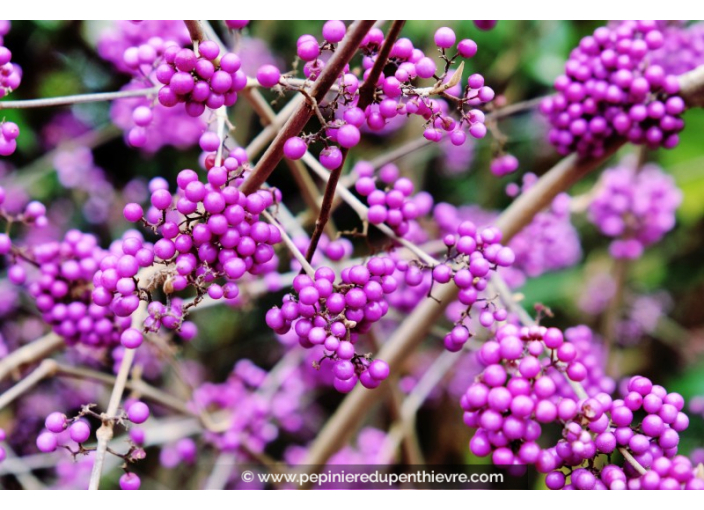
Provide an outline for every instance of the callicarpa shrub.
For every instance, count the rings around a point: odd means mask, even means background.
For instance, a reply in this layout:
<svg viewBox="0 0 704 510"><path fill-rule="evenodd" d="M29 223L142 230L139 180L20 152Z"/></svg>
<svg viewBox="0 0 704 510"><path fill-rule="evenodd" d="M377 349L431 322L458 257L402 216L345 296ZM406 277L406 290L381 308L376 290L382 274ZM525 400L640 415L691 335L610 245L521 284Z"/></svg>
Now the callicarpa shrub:
<svg viewBox="0 0 704 510"><path fill-rule="evenodd" d="M595 23L490 21L449 22L357 21L352 22L144 21L37 23L0 21L0 483L7 488L97 489L102 488L292 488L297 485L267 476L289 468L307 477L336 466L380 466L387 470L428 462L502 473L501 482L480 487L571 489L703 489L701 378L695 369L701 350L702 320L695 297L702 287L700 143L686 129L703 121L704 27L697 22L624 20ZM517 36L538 38L557 27L572 34L578 45L524 44ZM337 480L322 488L367 489L368 485Z"/></svg>

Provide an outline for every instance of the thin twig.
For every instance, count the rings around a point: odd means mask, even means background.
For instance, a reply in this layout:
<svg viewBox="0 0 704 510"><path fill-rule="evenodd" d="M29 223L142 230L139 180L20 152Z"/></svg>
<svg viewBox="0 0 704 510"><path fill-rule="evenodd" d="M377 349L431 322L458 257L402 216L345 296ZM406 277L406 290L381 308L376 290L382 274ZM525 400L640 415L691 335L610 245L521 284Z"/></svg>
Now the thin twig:
<svg viewBox="0 0 704 510"><path fill-rule="evenodd" d="M54 160L56 156L66 151L70 151L78 147L93 149L101 145L116 139L122 135L122 131L113 124L108 124L96 128L80 136L62 141L58 146L42 155L27 165L12 173L8 178L8 184L22 187L26 189L34 184L38 180L49 173L54 167Z"/></svg>
<svg viewBox="0 0 704 510"><path fill-rule="evenodd" d="M200 20L184 20L184 23L189 33L190 37L194 44L197 44L206 40Z"/></svg>
<svg viewBox="0 0 704 510"><path fill-rule="evenodd" d="M406 21L404 20L395 20L390 27L368 77L359 89L359 96L358 107L363 110L373 103L378 81L387 63L393 47Z"/></svg>
<svg viewBox="0 0 704 510"><path fill-rule="evenodd" d="M89 490L97 490L99 487L103 466L107 452L108 444L113 436L113 418L116 414L120 403L136 352L136 349L125 349L124 353L106 412L102 414L104 416L102 425L96 432L96 436L98 440L94 456L94 462L89 483Z"/></svg>
<svg viewBox="0 0 704 510"><path fill-rule="evenodd" d="M314 277L315 271L305 257L296 246L284 228L267 211L263 211L261 214L267 221L278 228L281 233L282 239L291 253L301 265L303 269L310 277Z"/></svg>
<svg viewBox="0 0 704 510"><path fill-rule="evenodd" d="M647 473L647 471L631 454L625 447L619 447L618 450L623 455L627 462L633 466L640 475L643 475Z"/></svg>
<svg viewBox="0 0 704 510"><path fill-rule="evenodd" d="M319 213L316 220L314 230L307 248L305 257L308 262L312 261L320 239L328 223L331 213L332 205L336 192L337 187L349 150L345 148L341 150L342 156L342 160L340 165L330 172L327 180Z"/></svg>
<svg viewBox="0 0 704 510"><path fill-rule="evenodd" d="M679 76L680 91L679 94L685 101L689 107L704 107L704 65L700 65L700 66L689 72Z"/></svg>
<svg viewBox="0 0 704 510"><path fill-rule="evenodd" d="M528 110L538 107L545 98L546 97L538 97L522 101L521 101L503 106L487 113L486 117L490 120L499 120L513 115L517 113L521 113Z"/></svg>
<svg viewBox="0 0 704 510"><path fill-rule="evenodd" d="M504 305L508 311L517 315L520 321L525 324L533 323L533 320L523 307L519 303L513 293L509 288L502 276L497 272L492 274L490 281L490 285L500 297Z"/></svg>
<svg viewBox="0 0 704 510"><path fill-rule="evenodd" d="M15 461L20 468L15 474L17 480L23 489L28 490L47 490L47 488L32 472L32 470L27 468L24 462L24 458L18 456L10 446L6 443L0 443L0 447L4 449L6 453L6 459L0 464L4 464Z"/></svg>
<svg viewBox="0 0 704 510"><path fill-rule="evenodd" d="M204 20L200 21L195 21L201 26L199 27L207 37L203 37L202 39L206 38L215 41L220 47L222 51L228 51L228 48L219 36L212 26L208 20ZM184 21L188 29L189 20ZM199 36L196 28L196 38ZM193 35L191 35L192 41L193 39ZM189 34L191 34L190 29L189 30Z"/></svg>
<svg viewBox="0 0 704 510"><path fill-rule="evenodd" d="M136 349L125 349L115 382L106 411L101 416L103 425L95 432L98 440L94 457L94 462L89 483L89 490L98 490L109 441L113 438L114 417L117 413L127 381L136 353ZM140 329L147 316L147 302L141 301L139 307L132 316L132 326ZM142 269L138 275L139 281L145 281L149 279L152 272L157 270L153 267Z"/></svg>
<svg viewBox="0 0 704 510"><path fill-rule="evenodd" d="M0 110L9 109L21 109L36 108L60 106L96 102L109 101L120 99L135 97L140 97L152 95L158 93L159 87L152 87L143 89L112 92L82 94L76 95L57 97L10 101L0 101Z"/></svg>
<svg viewBox="0 0 704 510"><path fill-rule="evenodd" d="M261 151L265 149L267 145L276 135L280 131L287 121L305 100L304 96L297 94L281 109L271 123L256 135L254 139L250 142L246 148L247 154L250 160L258 156ZM244 98L249 98L243 90Z"/></svg>
<svg viewBox="0 0 704 510"><path fill-rule="evenodd" d="M225 140L225 132L228 120L227 109L224 105L215 111L216 121L216 130L219 140L219 145L216 153L215 166L221 166L223 159L223 151Z"/></svg>
<svg viewBox="0 0 704 510"><path fill-rule="evenodd" d="M620 322L628 270L629 263L628 259L618 258L613 260L612 273L612 277L615 285L614 292L610 299L604 316L603 324L604 347L608 354L606 372L609 376L616 376L617 363L615 361L617 353L615 349L618 333L618 326Z"/></svg>
<svg viewBox="0 0 704 510"><path fill-rule="evenodd" d="M607 146L601 158L591 158L581 159L576 155L567 156L541 177L529 191L519 196L501 215L495 225L503 233L502 242L505 243L526 226L537 213L549 205L554 197L561 192L569 188L576 182L595 169L603 162L610 157L624 144L624 140L616 140Z"/></svg>
<svg viewBox="0 0 704 510"><path fill-rule="evenodd" d="M404 460L406 464L413 465L420 465L424 464L423 456L414 427L407 427L401 438L403 450L405 456ZM398 376L395 376L386 387L388 394L387 400L389 405L390 413L391 418L397 423L405 422L403 412L404 399L398 384ZM378 351L380 345L377 337L375 328L373 326L367 335L374 351Z"/></svg>
<svg viewBox="0 0 704 510"><path fill-rule="evenodd" d="M314 214L318 215L320 211L320 207L317 202L318 189L310 175L300 161L296 161L285 158L284 159L301 193L301 195L306 205ZM252 106L255 112L259 117L261 122L266 126L270 126L276 122L278 118L276 114L266 101L259 91L254 89L244 89L241 94ZM329 236L334 236L334 232L328 231ZM272 130L271 138L273 138L275 131ZM302 96L295 96L299 98Z"/></svg>
<svg viewBox="0 0 704 510"><path fill-rule="evenodd" d="M203 489L206 490L220 490L224 489L236 465L236 455L232 452L222 452L219 455Z"/></svg>
<svg viewBox="0 0 704 510"><path fill-rule="evenodd" d="M393 46L403 27L405 20L398 20L393 22L385 39L368 77L360 88L358 106L361 110L365 110L373 101L377 83L387 62ZM306 259L310 262L314 256L317 246L330 217L338 183L346 161L349 149L342 148L342 160L339 166L331 171L327 180L320 209L306 254Z"/></svg>
<svg viewBox="0 0 704 510"><path fill-rule="evenodd" d="M138 394L142 397L153 402L177 412L185 415L196 416L194 412L190 410L184 401L149 384L140 379L134 379L126 382L125 388ZM110 386L114 385L116 381L116 377L112 375L81 367L74 367L58 363L56 370L56 375L85 380L92 380Z"/></svg>
<svg viewBox="0 0 704 510"><path fill-rule="evenodd" d="M386 152L371 160L370 163L375 170L380 168L385 165L415 152L431 145L436 146L438 145L422 137L416 138L388 152Z"/></svg>
<svg viewBox="0 0 704 510"><path fill-rule="evenodd" d="M288 120L257 164L252 173L245 181L240 190L247 195L253 193L261 187L283 157L283 145L290 138L298 135L303 129L314 112L310 105L306 103L300 106ZM355 54L362 40L373 25L374 21L362 20L353 23L349 28L345 37L316 80L310 94L318 103L322 101L330 88L338 78L344 68Z"/></svg>
<svg viewBox="0 0 704 510"><path fill-rule="evenodd" d="M409 250L424 262L432 266L437 265L439 262L423 250L413 243L402 237L397 236L390 227L385 224L374 225L379 230L387 236ZM368 207L361 202L351 191L342 186L337 186L336 191L345 202L355 211L362 221L367 221ZM323 179L329 179L331 173L311 154L307 151L302 159L317 175Z"/></svg>
<svg viewBox="0 0 704 510"><path fill-rule="evenodd" d="M59 336L54 333L50 333L14 351L4 358L0 360L0 382L6 378L11 373L24 365L36 362L45 358L52 353L65 345L64 340Z"/></svg>
<svg viewBox="0 0 704 510"><path fill-rule="evenodd" d="M63 364L51 359L45 359L36 369L2 394L0 398L0 411L45 379L57 376L63 376L76 379L96 381L109 386L114 386L117 377L83 367L76 367ZM185 402L146 383L141 380L127 381L125 388L135 392L149 400L180 413L188 415L195 415L187 406Z"/></svg>
<svg viewBox="0 0 704 510"><path fill-rule="evenodd" d="M377 460L383 463L389 463L403 437L413 432L415 428L415 418L418 411L433 390L445 376L462 358L462 353L454 353L444 350L432 363L403 402L401 409L401 419L391 427ZM470 350L479 348L481 344L477 342L469 342L465 345L465 349Z"/></svg>
<svg viewBox="0 0 704 510"><path fill-rule="evenodd" d="M8 454L8 458L0 463L0 478L7 475L15 475L29 473L35 470L55 467L60 459L62 452L58 451L47 454L43 453L31 454L13 458Z"/></svg>
<svg viewBox="0 0 704 510"><path fill-rule="evenodd" d="M53 360L49 359L45 359L39 366L30 373L24 377L16 384L0 395L0 410L3 409L17 398L30 390L44 379L55 374L57 363Z"/></svg>

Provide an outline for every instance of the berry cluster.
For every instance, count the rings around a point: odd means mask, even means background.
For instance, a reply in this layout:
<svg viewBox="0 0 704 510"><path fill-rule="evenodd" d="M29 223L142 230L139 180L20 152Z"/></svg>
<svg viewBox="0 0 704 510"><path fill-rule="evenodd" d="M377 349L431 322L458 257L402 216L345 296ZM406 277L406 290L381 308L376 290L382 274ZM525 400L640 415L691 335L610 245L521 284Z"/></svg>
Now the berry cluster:
<svg viewBox="0 0 704 510"><path fill-rule="evenodd" d="M507 153L497 157L491 161L490 169L493 174L498 177L502 177L510 174L514 172L518 169L519 163L517 158L511 154Z"/></svg>
<svg viewBox="0 0 704 510"><path fill-rule="evenodd" d="M384 43L384 34L380 29L372 28L361 43L363 76L362 80L348 70L340 77L337 97L320 110L322 114L330 113L320 131L288 139L284 147L285 157L292 159L300 159L312 142L321 141L325 146L320 156L321 163L332 171L342 163L342 152L334 143L345 149L356 146L360 140L360 129L380 133L394 118L415 115L422 117L427 125L423 137L435 143L447 138L455 146L463 145L468 137L483 138L487 131L484 122L484 113L475 107L494 99L494 91L484 84L484 78L479 74L471 74L464 89L460 84L461 76L451 69L457 58L469 59L477 53L477 44L468 38L456 43L456 34L448 26L436 30L434 39L444 65L440 70L436 61L426 55L407 38L400 38L392 46L389 62L394 74L381 74L377 82L374 101L363 109L358 106L360 88L369 77L378 54ZM301 36L298 41L298 54L306 63L303 74L312 81L326 64L320 59L321 51L334 48L334 43L344 37L344 25L338 21L330 21L324 26L322 44L312 35ZM297 89L290 85L275 66L268 65L258 69L257 78L262 86L269 87L280 85L285 88ZM458 104L455 109L458 119L454 117L447 102L430 96L442 94ZM422 88L413 83L417 79L433 79L436 86Z"/></svg>
<svg viewBox="0 0 704 510"><path fill-rule="evenodd" d="M53 159L53 163L59 181L67 189L79 190L86 193L86 199L81 208L86 221L92 224L103 224L109 219L118 196L113 186L109 181L104 170L95 164L93 153L89 148L78 146L59 150Z"/></svg>
<svg viewBox="0 0 704 510"><path fill-rule="evenodd" d="M7 210L5 206L9 205L8 209L15 209L17 204L10 201L11 197L1 185L0 187L0 217L7 222L5 233L0 233L0 256L5 255L12 255L13 262L16 262L18 257L22 255L19 249L13 245L10 235L11 227L16 224L22 224L28 226L40 228L45 227L48 223L46 215L46 208L41 202L33 201L26 203L20 213L13 214ZM19 285L23 284L26 279L26 271L21 265L14 263L8 271L8 276L11 282Z"/></svg>
<svg viewBox="0 0 704 510"><path fill-rule="evenodd" d="M18 65L11 62L12 54L10 50L3 45L3 39L10 29L10 22L6 20L0 20L0 99L19 87L22 76L22 70ZM0 156L8 156L14 153L16 149L16 140L19 135L19 129L16 123L2 120L0 123Z"/></svg>
<svg viewBox="0 0 704 510"><path fill-rule="evenodd" d="M222 410L230 414L229 426L222 432L207 432L205 436L206 440L220 450L245 454L249 452L262 453L267 445L278 437L280 428L291 433L301 427L301 420L297 410L304 395L305 387L296 381L297 373L293 373L283 382L273 387L267 379L267 372L247 359L237 361L227 381L221 384L205 383L196 389L190 405L196 410Z"/></svg>
<svg viewBox="0 0 704 510"><path fill-rule="evenodd" d="M672 21L659 21L658 26L664 36L664 43L661 48L655 50L651 56L653 64L659 65L669 74L679 75L692 70L704 63L704 23L698 22L687 26L685 21L670 20Z"/></svg>
<svg viewBox="0 0 704 510"><path fill-rule="evenodd" d="M186 114L197 118L204 113L206 106L212 110L225 106L232 106L237 100L237 92L247 85L247 76L240 70L241 64L239 57L233 53L220 54L220 47L213 41L202 41L197 48L197 53L190 49L173 45L166 48L163 53L163 61L156 69L156 79L163 84L158 94L158 100L163 106L171 107L184 102Z"/></svg>
<svg viewBox="0 0 704 510"><path fill-rule="evenodd" d="M546 482L549 489L669 489L673 488L704 489L704 481L696 479L691 461L677 454L680 433L689 426L689 418L683 413L684 399L678 393L669 393L643 376L635 376L629 380L623 399L612 399L613 381L603 375L604 358L588 327L581 326L567 330L564 336L559 329L536 326L518 328L510 324L498 329L495 338L482 346L477 356L486 368L461 398L466 424L478 430L470 442L470 452L481 457L491 454L495 465L531 464L547 475ZM563 429L562 438L553 446L545 448L538 444L542 424L559 423ZM612 463L617 449L632 458L622 466ZM606 464L596 461L602 455L609 456ZM636 418L635 412L645 416Z"/></svg>
<svg viewBox="0 0 704 510"><path fill-rule="evenodd" d="M419 205L412 196L415 187L409 178L399 178L399 169L393 164L388 164L379 169L379 179L386 187L382 189L377 189L377 181L374 177L374 168L366 162L360 162L355 165L354 169L357 179L355 183L355 188L358 193L366 198L369 205L367 220L374 225L385 223L394 230L396 234L402 237L409 233L410 227L409 223L418 217L426 214L430 211L421 200Z"/></svg>
<svg viewBox="0 0 704 510"><path fill-rule="evenodd" d="M95 305L111 311L117 317L125 318L125 329L132 323L130 318L140 305L141 291L138 287L139 281L137 277L140 268L150 267L154 261L154 250L151 243L145 243L140 233L135 231L129 231L124 234L123 239L115 242L111 245L109 254L102 258L99 265L92 278L93 285L92 300Z"/></svg>
<svg viewBox="0 0 704 510"><path fill-rule="evenodd" d="M664 173L656 164L646 164L640 169L636 169L629 163L603 171L597 194L589 205L588 216L590 221L596 225L603 234L616 239L611 243L610 252L613 257L631 259L640 258L644 248L660 240L675 224L675 213L682 200L682 194L671 176Z"/></svg>
<svg viewBox="0 0 704 510"><path fill-rule="evenodd" d="M578 382L587 378L587 369L577 358L577 349L570 343L565 341L562 333L559 329L536 326L518 328L510 323L497 329L495 339L483 344L477 357L485 367L483 372L467 390L461 400L466 425L478 429L470 443L471 453L482 457L491 454L494 464L501 465L524 464L537 464L539 470L545 472L553 470L551 455L536 443L541 434L541 424L550 423L576 412L577 404L572 398L557 399L559 386L551 376L552 372L564 373L571 381ZM540 358L545 353L547 357Z"/></svg>
<svg viewBox="0 0 704 510"><path fill-rule="evenodd" d="M121 21L103 33L98 43L98 51L101 57L111 62L118 70L130 74L134 77L133 81L124 86L122 90L129 91L152 87L158 80L155 69L163 60L165 50L169 47L182 48L190 43L190 37L182 21L147 21L136 23ZM140 148L149 152L155 152L165 145L171 145L180 148L188 148L197 142L199 136L205 128L205 123L199 118L195 118L186 113L185 104L167 107L149 97L136 97L117 100L111 106L111 118L116 125L125 131L126 140L131 146Z"/></svg>
<svg viewBox="0 0 704 510"><path fill-rule="evenodd" d="M81 412L75 417L70 419L63 413L57 411L49 414L46 418L43 431L39 434L36 440L36 446L42 453L50 453L61 447L69 451L74 458L80 455L85 455L94 450L94 448L83 446L91 438L91 428L86 416L102 419L100 415L92 410L93 405L82 406ZM149 407L141 401L130 400L125 403L126 411L121 412L119 416L113 418L120 424L126 420L135 424L142 424L149 418L150 412ZM119 454L108 449L108 452L121 458L125 461L125 466L129 463L133 463L146 457L145 450L133 443L126 454ZM139 477L132 473L127 472L119 479L120 487L124 490L137 490L141 483ZM71 448L74 444L78 446L75 450Z"/></svg>
<svg viewBox="0 0 704 510"><path fill-rule="evenodd" d="M453 352L459 351L471 335L466 323L471 316L472 307L484 301L479 317L479 323L484 327L489 328L497 321L505 321L508 313L489 300L480 296L487 288L492 271L496 271L500 267L509 267L515 262L515 256L511 248L501 245L501 233L494 227L479 229L470 221L464 221L457 227L456 234L445 235L443 241L448 250L445 261L432 268L432 281L442 284L452 282L459 288L458 301L466 308L455 322L455 326L444 339L445 348ZM406 275L406 283L409 283L410 265Z"/></svg>
<svg viewBox="0 0 704 510"><path fill-rule="evenodd" d="M557 443L554 451L568 469L571 484L566 485L565 471L555 471L547 475L546 484L551 489L571 488L585 490L597 488L616 490L628 489L633 490L704 489L704 480L695 478L695 471L690 461L685 456L678 456L679 433L688 427L689 419L682 411L684 400L678 393L668 393L662 386L654 385L646 377L636 376L628 381L627 392L623 398L612 400L607 393L599 393L583 402L579 413L570 419L564 419L564 438ZM626 463L623 467L610 463L599 468L594 461L599 455L612 455L617 448L628 451L637 464L648 471L641 474L632 463ZM590 460L589 468L578 467L586 460ZM642 418L635 418L634 413L644 414Z"/></svg>
<svg viewBox="0 0 704 510"><path fill-rule="evenodd" d="M360 333L365 333L388 312L389 305L384 296L397 290L398 282L392 275L397 267L390 257L373 257L363 265L355 265L342 270L339 283L335 284L336 274L331 268L323 266L316 270L313 279L307 275L298 275L293 282L294 294L287 295L282 306L270 309L266 315L266 324L281 336L292 329L298 334L300 345L309 348L318 345L324 345L325 354L320 363L328 360L334 363L335 387L338 391L346 393L352 390L359 380L366 388L375 388L388 376L389 366L381 360L370 361L366 356L355 353L355 347Z"/></svg>
<svg viewBox="0 0 704 510"><path fill-rule="evenodd" d="M563 155L574 151L583 156L599 156L604 153L605 144L613 137L624 137L633 143L656 147L674 148L678 142L678 133L685 126L681 116L685 107L684 101L678 96L679 82L675 76L667 74L661 66L651 63L649 57L652 51L661 48L664 43L664 37L655 21L628 21L596 29L593 35L583 38L578 47L573 50L565 66L565 73L555 80L556 95L546 99L541 105L542 112L547 115L552 125L548 139Z"/></svg>
<svg viewBox="0 0 704 510"><path fill-rule="evenodd" d="M149 331L156 332L162 326L168 329L174 330L178 333L179 337L186 341L190 341L196 337L198 332L197 326L193 322L185 320L187 312L186 304L183 299L171 296L165 304L155 300L149 303L147 307L148 316L145 320L144 325L145 329ZM137 336L137 332L132 332L127 344L124 334L121 340L123 345L128 348L136 348L141 344L142 338ZM236 298L236 290L225 284L222 289L222 296L230 300L234 294ZM208 294L217 297L219 293L217 284L212 284L216 286ZM163 289L168 290L168 283Z"/></svg>
<svg viewBox="0 0 704 510"><path fill-rule="evenodd" d="M22 75L22 70L18 65L11 62L12 54L10 50L3 45L4 36L10 31L10 21L6 20L0 20L0 98L4 97L20 86Z"/></svg>
<svg viewBox="0 0 704 510"><path fill-rule="evenodd" d="M165 267L158 278L167 296L192 286L198 294L191 306L199 302L206 294L213 299L234 299L240 292L235 282L247 274L263 275L277 268L278 260L272 247L282 239L279 228L259 220L260 214L277 200L278 192L262 190L246 197L237 187L242 183L243 169L235 156L231 155L223 161L223 166L213 166L208 173L208 184L201 183L195 171L188 169L180 171L177 178L178 190L175 202L164 180L151 182L151 208L145 213L140 204L130 203L124 207L124 217L131 222L141 222L159 234L160 238L142 259L137 259L136 246L122 256L135 263L128 271L152 265L155 260ZM192 323L182 323L184 314L188 307L172 299L167 307L151 299L148 307L149 319L146 325L148 329L155 330L161 325L180 331L182 336L190 340L195 334ZM117 289L111 280L108 285L102 284L93 293L99 292L106 303L115 298ZM227 281L221 285L215 281L224 277ZM115 274L118 279L125 276Z"/></svg>
<svg viewBox="0 0 704 510"><path fill-rule="evenodd" d="M111 24L101 33L97 44L97 50L100 57L114 65L119 71L138 77L149 76L158 53L166 47L174 44L183 47L191 43L187 28L181 20L148 20L140 21L118 20Z"/></svg>
<svg viewBox="0 0 704 510"><path fill-rule="evenodd" d="M201 117L194 118L187 113L183 104L172 107L167 107L147 97L136 97L117 100L112 103L110 113L112 121L125 132L125 139L130 146L139 148L150 153L156 152L164 146L173 146L180 149L186 149L196 144L206 127L205 121ZM134 81L124 86L121 90L135 90L144 88L141 83Z"/></svg>
<svg viewBox="0 0 704 510"><path fill-rule="evenodd" d="M553 200L549 208L536 214L532 221L510 240L508 246L516 257L510 267L501 268L500 273L511 288L518 288L525 284L526 278L533 278L545 273L572 266L578 262L581 256L581 248L578 233L571 222L570 199L567 194L559 194ZM443 233L448 234L453 233L463 221L470 221L480 226L487 226L496 222L497 214L474 205L455 207L446 203L439 203L433 211L434 220ZM506 189L508 196L515 197L528 190L537 180L536 174L528 173L523 176L522 186L515 183L509 184Z"/></svg>
<svg viewBox="0 0 704 510"><path fill-rule="evenodd" d="M42 432L37 438L36 444L38 449L42 452L47 453L55 451L59 444L59 435L67 430L70 440L80 445L88 440L91 434L91 428L87 420L81 418L81 416L69 421L66 415L57 411L47 416L45 423L46 431Z"/></svg>
<svg viewBox="0 0 704 510"><path fill-rule="evenodd" d="M36 265L39 273L28 285L29 294L34 298L37 308L42 315L43 320L53 328L54 332L63 337L70 346L79 343L93 347L111 346L117 344L121 334L131 323L128 312L117 306L109 308L97 301L93 301L91 293L91 283L95 283L96 275L104 274L113 258L108 253L99 247L95 236L71 229L61 242L51 242L36 246L26 258ZM135 284L131 277L119 283L126 303L132 299L139 301L134 295Z"/></svg>
<svg viewBox="0 0 704 510"><path fill-rule="evenodd" d="M92 409L93 405L83 406L82 411L75 417L70 419L63 413L57 411L48 415L45 421L45 431L40 434L37 439L37 446L40 451L47 453L53 451L59 446L65 446L65 440L69 439L80 446L90 438L91 434L90 424L84 417L88 415L100 418ZM141 401L132 401L127 403L127 410L120 417L136 424L144 423L150 415L149 407ZM67 431L68 437L62 435Z"/></svg>

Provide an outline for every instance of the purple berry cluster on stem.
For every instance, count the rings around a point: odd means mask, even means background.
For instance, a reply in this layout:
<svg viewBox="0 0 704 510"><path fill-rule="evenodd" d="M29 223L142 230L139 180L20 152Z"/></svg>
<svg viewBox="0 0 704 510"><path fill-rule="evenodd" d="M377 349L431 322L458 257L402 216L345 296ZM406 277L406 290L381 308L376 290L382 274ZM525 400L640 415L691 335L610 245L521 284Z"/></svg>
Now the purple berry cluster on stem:
<svg viewBox="0 0 704 510"><path fill-rule="evenodd" d="M18 65L11 62L12 58L12 54L10 50L2 44L4 37L10 31L10 21L6 20L0 20L0 98L7 96L20 85L22 76L22 70ZM19 135L19 128L14 122L6 121L3 118L0 122L0 156L9 156L15 152L17 143L16 140Z"/></svg>
<svg viewBox="0 0 704 510"><path fill-rule="evenodd" d="M678 133L685 127L681 116L686 106L679 95L679 82L675 75L669 74L659 65L651 63L650 54L664 45L664 37L656 22L628 20L596 29L593 35L583 38L578 47L573 50L565 66L565 73L555 80L556 95L545 99L541 104L541 110L548 118L552 126L548 138L561 154L576 152L582 156L598 157L604 153L606 144L614 138L622 137L635 144L641 144L651 148L674 148L678 142Z"/></svg>
<svg viewBox="0 0 704 510"><path fill-rule="evenodd" d="M682 201L682 193L671 176L663 172L661 168L655 164L646 164L640 169L625 161L625 164L605 170L601 177L597 192L589 205L588 218L605 235L614 239L611 243L609 251L613 257L621 259L637 259L642 255L644 248L658 241L675 226L675 213Z"/></svg>
<svg viewBox="0 0 704 510"><path fill-rule="evenodd" d="M484 78L479 74L472 74L464 87L460 84L461 74L455 75L457 69L451 69L458 58L468 59L476 55L477 45L469 39L460 40L455 51L451 51L456 42L455 32L446 26L436 30L435 42L441 54L441 65L414 46L409 38L400 38L394 42L389 55L389 63L394 69L387 75L382 72L376 84L373 102L363 109L358 106L362 91L385 42L384 35L380 29L372 28L361 43L363 76L361 80L347 68L338 81L338 98L322 110L323 114L332 109L320 131L290 138L285 142L284 155L290 159L300 159L313 142L322 142L325 146L320 154L320 162L330 170L338 168L342 162L341 150L352 148L361 141L360 131L380 132L396 118L420 116L426 125L423 137L435 143L447 138L456 147L466 143L468 137L483 138L487 131L484 123L485 115L477 107L494 99L494 91L484 84ZM298 56L305 61L304 74L312 82L325 66L324 55L344 34L344 23L329 21L323 31L323 43L311 35L301 36L298 41ZM259 70L257 77L262 86L280 85L285 88L291 87L273 66L265 66ZM457 104L452 110L445 100L432 98L433 95L444 95ZM429 87L419 87L417 81L433 79L436 85Z"/></svg>

